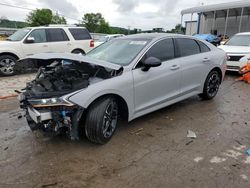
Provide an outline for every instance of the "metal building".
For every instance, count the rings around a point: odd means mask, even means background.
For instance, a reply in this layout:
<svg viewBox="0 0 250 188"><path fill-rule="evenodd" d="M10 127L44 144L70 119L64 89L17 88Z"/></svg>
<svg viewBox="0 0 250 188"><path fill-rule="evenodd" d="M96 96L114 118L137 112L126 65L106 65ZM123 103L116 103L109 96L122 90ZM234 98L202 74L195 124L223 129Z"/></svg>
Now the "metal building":
<svg viewBox="0 0 250 188"><path fill-rule="evenodd" d="M245 0L243 1L239 1L219 4L209 5L205 5L191 8L187 9L181 11L181 24L183 21L183 16L188 14L190 17L191 24L196 13L198 15L197 26L196 33L207 34L209 33L217 35L231 36L236 33L241 32L250 32L250 0ZM192 27L190 24L186 30L186 34L194 34Z"/></svg>

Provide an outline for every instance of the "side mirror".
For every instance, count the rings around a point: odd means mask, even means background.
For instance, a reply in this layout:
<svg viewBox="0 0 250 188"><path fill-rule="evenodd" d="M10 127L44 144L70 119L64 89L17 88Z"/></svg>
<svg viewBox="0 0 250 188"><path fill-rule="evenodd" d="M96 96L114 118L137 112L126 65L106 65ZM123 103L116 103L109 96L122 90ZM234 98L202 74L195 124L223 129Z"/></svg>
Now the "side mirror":
<svg viewBox="0 0 250 188"><path fill-rule="evenodd" d="M34 43L35 41L34 37L28 37L25 41L25 43Z"/></svg>
<svg viewBox="0 0 250 188"><path fill-rule="evenodd" d="M148 57L143 63L142 71L143 69L143 71L147 71L152 67L157 67L161 65L161 60L157 58L153 57Z"/></svg>

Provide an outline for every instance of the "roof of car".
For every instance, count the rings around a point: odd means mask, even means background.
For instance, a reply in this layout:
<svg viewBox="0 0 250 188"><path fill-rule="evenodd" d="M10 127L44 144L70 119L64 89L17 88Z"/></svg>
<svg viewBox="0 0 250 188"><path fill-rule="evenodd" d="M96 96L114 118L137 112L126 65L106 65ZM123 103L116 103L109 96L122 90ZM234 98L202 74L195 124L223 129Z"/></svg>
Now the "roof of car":
<svg viewBox="0 0 250 188"><path fill-rule="evenodd" d="M242 33L238 33L235 35L250 35L250 32L243 32Z"/></svg>
<svg viewBox="0 0 250 188"><path fill-rule="evenodd" d="M48 26L44 26L30 27L25 27L28 29L45 28L86 28L81 26L67 25L69 26L63 25L49 25Z"/></svg>
<svg viewBox="0 0 250 188"><path fill-rule="evenodd" d="M157 39L166 37L181 36L186 36L184 35L177 34L167 33L143 33L139 34L135 34L126 36L126 38L137 39Z"/></svg>

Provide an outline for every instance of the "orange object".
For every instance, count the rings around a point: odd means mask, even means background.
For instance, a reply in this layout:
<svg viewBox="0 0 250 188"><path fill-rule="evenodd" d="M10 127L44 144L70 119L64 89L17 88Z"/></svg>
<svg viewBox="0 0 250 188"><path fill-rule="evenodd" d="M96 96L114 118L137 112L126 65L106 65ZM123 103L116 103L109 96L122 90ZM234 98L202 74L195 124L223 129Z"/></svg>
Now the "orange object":
<svg viewBox="0 0 250 188"><path fill-rule="evenodd" d="M238 79L246 82L249 84L250 84L250 63L247 63L247 65L242 67L239 71L240 75L241 74L243 75Z"/></svg>
<svg viewBox="0 0 250 188"><path fill-rule="evenodd" d="M11 98L19 96L16 94L12 94L10 95L4 96L0 96L0 100L3 99Z"/></svg>

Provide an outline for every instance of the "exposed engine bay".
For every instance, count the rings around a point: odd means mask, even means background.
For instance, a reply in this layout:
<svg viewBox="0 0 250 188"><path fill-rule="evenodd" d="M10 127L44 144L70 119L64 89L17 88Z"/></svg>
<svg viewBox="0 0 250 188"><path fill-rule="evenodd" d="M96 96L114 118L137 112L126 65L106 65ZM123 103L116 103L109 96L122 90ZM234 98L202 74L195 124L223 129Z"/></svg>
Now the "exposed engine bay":
<svg viewBox="0 0 250 188"><path fill-rule="evenodd" d="M61 97L67 94L86 88L90 85L122 74L122 69L116 70L93 64L81 62L73 60L53 59L52 63L46 66L40 68L34 80L28 83L19 96L20 103L20 107L26 111L26 118L31 130L37 130L37 129L54 134L59 134L63 129L67 134L71 139L79 139L79 129L78 129L80 120L84 111L82 107L76 105L67 100L62 99ZM47 62L52 60L46 60Z"/></svg>
<svg viewBox="0 0 250 188"><path fill-rule="evenodd" d="M40 68L36 77L32 82L27 83L27 87L25 88L26 92L25 93L26 97L31 98L51 97L63 95L74 91L88 87L89 84L93 83L116 76L118 71L112 70L99 66L89 64L85 63L80 63L75 61L63 60L54 60L53 63L45 67Z"/></svg>

